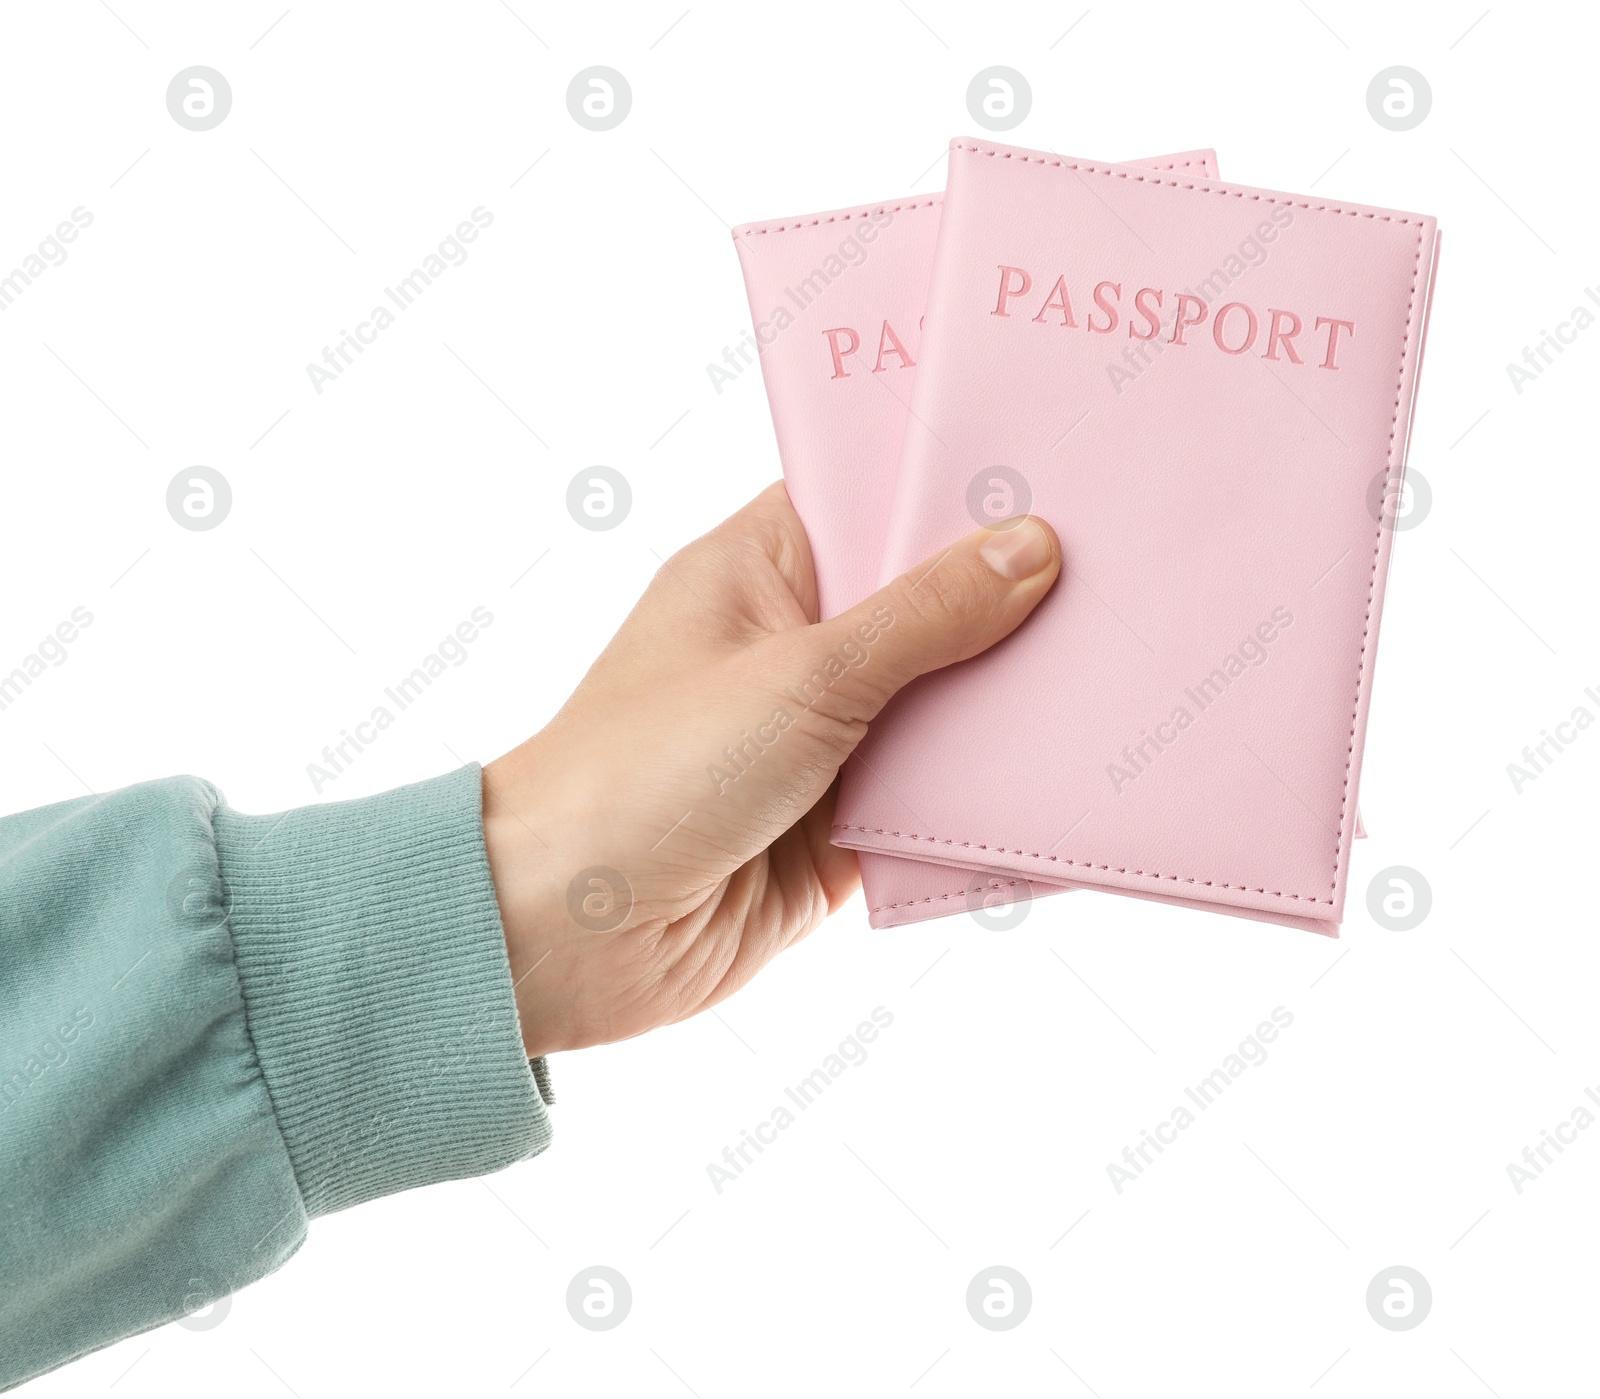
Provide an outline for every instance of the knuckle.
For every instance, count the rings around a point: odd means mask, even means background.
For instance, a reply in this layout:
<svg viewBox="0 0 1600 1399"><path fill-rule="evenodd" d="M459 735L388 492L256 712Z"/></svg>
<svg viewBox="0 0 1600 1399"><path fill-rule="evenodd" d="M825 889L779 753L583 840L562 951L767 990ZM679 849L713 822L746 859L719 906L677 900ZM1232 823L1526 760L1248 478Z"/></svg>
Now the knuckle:
<svg viewBox="0 0 1600 1399"><path fill-rule="evenodd" d="M794 711L796 720L807 732L853 745L860 735L852 731L875 712L869 664L853 667L840 661L836 653L828 652L821 656L811 655L804 660L785 691L785 700Z"/></svg>
<svg viewBox="0 0 1600 1399"><path fill-rule="evenodd" d="M969 561L948 556L918 577L907 576L903 592L907 605L921 618L943 629L958 626L965 628L991 613L994 603L992 583Z"/></svg>
<svg viewBox="0 0 1600 1399"><path fill-rule="evenodd" d="M858 745L866 733L869 713L875 707L872 696L852 693L848 695L829 690L796 715L796 726L813 742L830 754L847 755Z"/></svg>
<svg viewBox="0 0 1600 1399"><path fill-rule="evenodd" d="M861 740L867 722L875 715L895 686L878 651L883 632L875 623L846 629L810 628L793 636L801 643L784 647L782 660L768 676L796 728L831 751L849 751Z"/></svg>

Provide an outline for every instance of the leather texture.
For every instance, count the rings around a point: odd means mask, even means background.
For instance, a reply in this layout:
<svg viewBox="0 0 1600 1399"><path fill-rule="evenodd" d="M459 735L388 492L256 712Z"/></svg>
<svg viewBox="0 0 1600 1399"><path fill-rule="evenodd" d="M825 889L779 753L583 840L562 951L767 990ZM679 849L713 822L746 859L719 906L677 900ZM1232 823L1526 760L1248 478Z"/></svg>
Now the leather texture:
<svg viewBox="0 0 1600 1399"><path fill-rule="evenodd" d="M744 226L734 230L787 488L811 541L822 616L835 615L874 591L896 484L943 196L934 194ZM886 927L1059 890L1060 881L1033 885L1014 874L989 877L892 855L862 852L862 880L872 927ZM1198 150L1134 162L1146 168L1212 177L1217 175L1214 151Z"/></svg>
<svg viewBox="0 0 1600 1399"><path fill-rule="evenodd" d="M903 413L904 446L879 577L892 577L972 527L989 499L1048 518L1063 539L1065 576L1021 630L978 658L920 680L896 697L845 771L834 836L841 845L1007 876L1150 896L1334 934L1343 913L1381 609L1393 535L1381 506L1402 478L1438 242L1433 218L1224 183L1196 170L1152 171L960 139L953 142L913 387ZM859 366L864 385L885 393L894 372L877 336Z"/></svg>

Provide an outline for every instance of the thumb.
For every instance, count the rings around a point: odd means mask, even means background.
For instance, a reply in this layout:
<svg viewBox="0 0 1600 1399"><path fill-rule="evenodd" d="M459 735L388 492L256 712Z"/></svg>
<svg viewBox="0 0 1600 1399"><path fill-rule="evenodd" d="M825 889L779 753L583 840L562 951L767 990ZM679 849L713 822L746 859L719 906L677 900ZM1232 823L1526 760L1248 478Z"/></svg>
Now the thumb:
<svg viewBox="0 0 1600 1399"><path fill-rule="evenodd" d="M895 692L918 676L977 655L1015 630L1055 583L1062 566L1060 543L1051 527L1033 516L1020 516L969 534L890 583L852 609L813 628L830 654L845 660L844 672L830 688L864 721L873 718Z"/></svg>

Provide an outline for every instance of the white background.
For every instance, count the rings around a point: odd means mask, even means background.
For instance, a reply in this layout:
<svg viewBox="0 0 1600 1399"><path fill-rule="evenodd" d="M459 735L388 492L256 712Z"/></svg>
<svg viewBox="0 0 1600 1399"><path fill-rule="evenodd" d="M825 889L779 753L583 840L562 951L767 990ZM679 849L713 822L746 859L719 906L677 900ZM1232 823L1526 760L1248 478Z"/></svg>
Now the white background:
<svg viewBox="0 0 1600 1399"><path fill-rule="evenodd" d="M1410 463L1433 487L1432 513L1397 540L1361 797L1365 823L1342 941L1094 894L1041 901L1014 933L985 932L965 916L873 934L858 901L715 1015L627 1044L558 1058L555 1147L502 1175L397 1196L315 1223L306 1249L203 1332L171 1326L80 1361L29 1392L145 1394L884 1394L1357 1395L1570 1393L1592 1366L1598 1130L1586 1133L1518 1196L1505 1168L1600 1080L1592 878L1600 734L1592 730L1518 796L1505 766L1600 683L1593 621L1596 328L1518 396L1504 368L1600 281L1586 141L1594 126L1596 19L1578 6L1294 4L1040 6L900 3L363 6L68 3L8 8L0 112L7 134L0 262L9 271L79 204L94 222L0 317L5 405L0 670L8 671L79 604L95 622L0 721L7 811L185 770L207 776L249 812L364 795L502 752L546 721L664 557L779 474L764 392L753 371L717 395L704 368L750 326L728 224L938 189L946 140L977 131L964 102L974 72L1003 62L1030 78L1035 106L1011 142L1111 159L1214 144L1226 178L1437 214L1445 239ZM460 666L319 795L305 768L479 604L495 618ZM493 225L355 365L318 396L304 369L479 204ZM1105 1169L1280 1004L1295 1022L1229 1093L1119 1196ZM705 1170L879 1005L895 1017L869 1053L719 1196ZM600 462L632 481L633 514L609 534L582 531L564 510L568 479ZM580 1330L564 1306L568 1280L593 1263L627 1275L634 1310L609 1333ZM181 531L165 511L167 482L197 463L228 477L234 508L214 532ZM615 131L587 132L567 115L567 81L592 63L626 74L634 109ZM1030 1279L1032 1314L1002 1334L975 1326L963 1301L974 1272L1001 1263ZM1429 119L1400 135L1368 116L1367 82L1392 63L1422 70L1434 91ZM1366 913L1367 881L1397 863L1426 875L1434 907L1413 932L1385 932ZM1367 1315L1368 1280L1399 1263L1430 1279L1434 1309L1418 1329L1393 1334ZM214 131L185 131L166 112L167 82L192 63L226 75L234 108Z"/></svg>

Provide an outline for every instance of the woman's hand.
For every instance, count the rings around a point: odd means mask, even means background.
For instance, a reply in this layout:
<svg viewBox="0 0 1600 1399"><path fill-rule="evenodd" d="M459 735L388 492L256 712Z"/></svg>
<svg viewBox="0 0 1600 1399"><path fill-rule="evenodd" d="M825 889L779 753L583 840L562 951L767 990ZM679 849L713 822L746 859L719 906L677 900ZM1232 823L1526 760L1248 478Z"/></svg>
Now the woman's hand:
<svg viewBox="0 0 1600 1399"><path fill-rule="evenodd" d="M973 656L1013 631L1052 586L1060 570L1059 543L1050 527L1028 517L977 530L848 612L819 624L809 542L780 482L668 562L550 726L484 770L486 846L505 929L526 1047L530 1056L622 1039L687 1017L724 999L848 898L860 882L856 854L829 843L836 775L874 718L898 689L922 674Z"/></svg>

